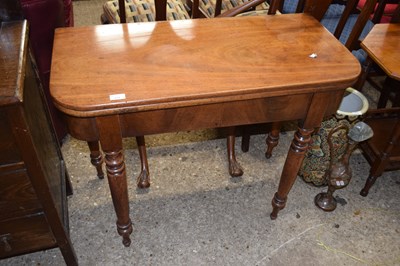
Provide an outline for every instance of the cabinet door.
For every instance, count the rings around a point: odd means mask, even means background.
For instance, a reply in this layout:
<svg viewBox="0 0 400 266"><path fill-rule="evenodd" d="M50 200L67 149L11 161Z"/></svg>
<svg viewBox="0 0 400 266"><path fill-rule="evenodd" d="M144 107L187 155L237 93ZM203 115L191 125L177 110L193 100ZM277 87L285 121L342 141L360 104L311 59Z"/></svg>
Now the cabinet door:
<svg viewBox="0 0 400 266"><path fill-rule="evenodd" d="M57 246L57 244L44 215L40 213L34 216L28 216L4 222L0 222L0 258L5 258L24 253L36 251L49 248L53 248Z"/></svg>
<svg viewBox="0 0 400 266"><path fill-rule="evenodd" d="M20 217L36 215L38 213L42 213L43 209L39 203L37 196L33 188L28 175L27 174L26 169L19 167L11 166L13 167L2 167L2 171L0 173L0 221L9 221Z"/></svg>
<svg viewBox="0 0 400 266"><path fill-rule="evenodd" d="M0 166L10 164L17 163L22 161L20 153L18 149L7 117L7 113L3 111L5 109L0 107L0 162Z"/></svg>
<svg viewBox="0 0 400 266"><path fill-rule="evenodd" d="M65 186L65 179L63 163L59 147L54 134L44 100L44 96L41 88L37 81L37 77L35 71L34 66L31 62L29 54L27 60L25 76L24 95L24 113L28 129L32 138L35 151L42 168L47 185L49 186L51 195L56 205L59 216L63 218L66 212L66 208L65 203L66 199Z"/></svg>

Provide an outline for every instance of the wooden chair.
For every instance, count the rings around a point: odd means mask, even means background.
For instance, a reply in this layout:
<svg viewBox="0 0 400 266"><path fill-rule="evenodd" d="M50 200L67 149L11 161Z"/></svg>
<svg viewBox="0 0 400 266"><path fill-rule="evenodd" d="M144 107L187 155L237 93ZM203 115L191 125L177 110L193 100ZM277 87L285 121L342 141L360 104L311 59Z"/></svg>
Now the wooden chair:
<svg viewBox="0 0 400 266"><path fill-rule="evenodd" d="M378 67L382 69L382 73L386 76L383 85L380 89L381 93L378 104L378 109L370 110L365 117L364 121L370 125L374 131L374 136L369 140L359 145L371 166L370 173L365 185L360 194L363 196L367 196L371 187L379 176L385 171L400 169L400 147L399 143L400 137L400 107L400 99L399 95L400 83L400 78L398 68L398 42L397 38L400 25L385 25L381 24L375 26L373 30L364 40L361 45L368 53L369 57L365 68L359 80L363 83L372 65L376 68ZM391 20L397 24L400 20L400 5L398 5ZM392 99L392 106L398 107L387 109L385 108L391 92L394 92L394 99Z"/></svg>
<svg viewBox="0 0 400 266"><path fill-rule="evenodd" d="M124 0L126 1L118 0L107 1L103 6L103 13L101 17L102 23L120 23L143 22L170 20L177 20L190 19L191 17L181 0Z"/></svg>
<svg viewBox="0 0 400 266"><path fill-rule="evenodd" d="M396 107L400 106L400 92L398 88L400 88L400 81L389 77L377 62L371 58L365 62L363 67L363 71L359 79L355 85L356 89L360 90L361 92L366 80L370 85L381 93L378 101L377 108L385 108L390 99L392 103L392 107ZM390 23L400 23L400 1L396 0L397 6L390 19ZM383 84L375 80L379 76L385 78Z"/></svg>
<svg viewBox="0 0 400 266"><path fill-rule="evenodd" d="M371 19L373 23L377 24L378 23L391 23L392 18L398 6L399 5L397 0L378 0L378 2L375 7L373 14L371 14L370 19ZM361 9L365 4L367 0L360 0L357 6L358 9Z"/></svg>
<svg viewBox="0 0 400 266"><path fill-rule="evenodd" d="M182 0L164 0L160 1L148 0L125 0L125 9L122 13L118 10L123 10L120 5L123 1L113 0L105 3L103 6L104 13L101 17L103 24L109 23L142 22L168 20L177 20L193 18L213 18L225 13L229 10L236 7L241 6L246 3L252 5L246 10L269 10L269 5L265 0L255 5L253 4L254 0L187 0L184 5ZM155 10L164 8L167 3L166 14L164 11L158 12ZM136 7L140 5L140 9Z"/></svg>
<svg viewBox="0 0 400 266"><path fill-rule="evenodd" d="M364 121L374 130L374 136L370 139L364 142L360 143L360 147L365 157L371 166L370 173L365 185L359 194L365 197L368 195L370 189L377 179L385 171L395 170L400 169L400 108L393 108L389 109L380 109L370 110L365 116Z"/></svg>
<svg viewBox="0 0 400 266"><path fill-rule="evenodd" d="M192 10L193 16L196 18L212 18L220 16L222 14L229 14L225 12L227 12L238 7L243 7L244 4L248 6L245 11L259 11L267 13L270 7L266 0L257 2L257 4L254 4L255 2L251 0L187 0L186 2L188 7ZM222 15L225 16L235 16L233 15ZM237 15L244 11L239 11Z"/></svg>

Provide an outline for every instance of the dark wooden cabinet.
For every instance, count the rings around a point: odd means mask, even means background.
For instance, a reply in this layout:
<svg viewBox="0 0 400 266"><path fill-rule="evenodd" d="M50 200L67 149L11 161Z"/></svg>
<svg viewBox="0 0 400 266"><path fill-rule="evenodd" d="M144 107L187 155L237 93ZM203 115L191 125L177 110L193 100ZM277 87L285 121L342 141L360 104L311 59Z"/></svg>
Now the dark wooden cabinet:
<svg viewBox="0 0 400 266"><path fill-rule="evenodd" d="M35 65L31 58L28 47L28 26L25 20L13 22L1 22L0 39L0 173L0 259L45 249L59 247L68 265L77 265L77 260L69 237L67 199L68 180L62 156L49 116L42 89L38 80Z"/></svg>

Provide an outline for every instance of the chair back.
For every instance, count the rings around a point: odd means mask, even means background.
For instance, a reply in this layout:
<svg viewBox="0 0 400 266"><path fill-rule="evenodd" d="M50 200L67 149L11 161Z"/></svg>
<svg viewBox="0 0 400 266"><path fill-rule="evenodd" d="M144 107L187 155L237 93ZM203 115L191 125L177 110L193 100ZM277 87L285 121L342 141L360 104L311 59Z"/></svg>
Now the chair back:
<svg viewBox="0 0 400 266"><path fill-rule="evenodd" d="M392 16L391 23L400 23L400 1L398 1L398 3L397 7Z"/></svg>
<svg viewBox="0 0 400 266"><path fill-rule="evenodd" d="M307 13L311 15L319 21L323 18L328 9L332 2L332 0L299 0L296 10L296 13L302 12Z"/></svg>
<svg viewBox="0 0 400 266"><path fill-rule="evenodd" d="M155 20L158 21L166 20L167 13L166 10L167 0L154 0L155 6ZM126 0L118 0L119 10L120 22L122 23L126 23L125 1Z"/></svg>
<svg viewBox="0 0 400 266"><path fill-rule="evenodd" d="M357 20L353 27L349 36L345 44L346 47L351 51L359 48L359 38L366 24L374 10L377 0L368 0L362 9L360 13L357 18ZM344 28L351 14L353 13L357 6L358 0L348 0L344 11L335 30L334 35L336 38L340 38Z"/></svg>

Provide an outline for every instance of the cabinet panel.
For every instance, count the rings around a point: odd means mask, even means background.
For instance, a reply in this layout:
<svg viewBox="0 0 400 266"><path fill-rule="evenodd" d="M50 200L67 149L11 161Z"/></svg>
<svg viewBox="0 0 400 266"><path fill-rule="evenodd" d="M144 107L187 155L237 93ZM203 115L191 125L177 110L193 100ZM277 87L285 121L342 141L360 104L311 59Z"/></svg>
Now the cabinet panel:
<svg viewBox="0 0 400 266"><path fill-rule="evenodd" d="M32 67L27 67L26 69L24 82L25 86L23 98L24 100L24 112L28 130L32 139L36 154L44 172L43 176L46 180L60 217L62 217L65 208L63 199L65 192L64 177L62 174L62 168L58 146L55 135L52 132L51 126L49 122L50 118L47 112L44 100L44 96L38 88L37 83L36 76ZM30 56L27 56L27 65L32 65L30 58Z"/></svg>
<svg viewBox="0 0 400 266"><path fill-rule="evenodd" d="M0 257L10 257L14 255L37 251L46 248L56 247L57 245L51 232L44 215L38 213L38 215L12 220L5 222L0 222Z"/></svg>
<svg viewBox="0 0 400 266"><path fill-rule="evenodd" d="M35 193L25 169L21 169L9 171L4 167L0 167L0 221L4 221L18 217L35 214L37 212L42 212L42 208Z"/></svg>
<svg viewBox="0 0 400 266"><path fill-rule="evenodd" d="M14 163L19 162L22 160L19 152L17 148L15 140L12 133L11 128L8 121L7 114L4 112L0 112L0 165Z"/></svg>

